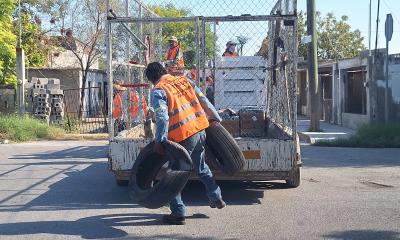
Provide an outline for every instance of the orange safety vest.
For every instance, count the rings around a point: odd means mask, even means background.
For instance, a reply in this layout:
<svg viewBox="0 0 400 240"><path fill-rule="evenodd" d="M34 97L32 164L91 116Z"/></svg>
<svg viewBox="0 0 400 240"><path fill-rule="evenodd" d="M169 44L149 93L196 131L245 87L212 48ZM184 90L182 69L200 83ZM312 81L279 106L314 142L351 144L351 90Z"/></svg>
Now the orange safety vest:
<svg viewBox="0 0 400 240"><path fill-rule="evenodd" d="M169 48L165 56L166 60L175 60L176 64L177 65L167 67L167 70L169 74L176 76L182 76L184 73L184 65L183 50L179 45L176 46L172 48Z"/></svg>
<svg viewBox="0 0 400 240"><path fill-rule="evenodd" d="M209 124L207 117L197 97L194 89L186 77L180 76L164 75L154 87L165 91L167 97L168 103L169 126L168 131L168 139L176 142L180 142L201 131L207 128Z"/></svg>
<svg viewBox="0 0 400 240"><path fill-rule="evenodd" d="M232 53L228 51L225 51L222 56L229 57L234 57L239 56L238 53L234 52Z"/></svg>
<svg viewBox="0 0 400 240"><path fill-rule="evenodd" d="M114 107L113 112L113 118L116 119L120 119L122 115L122 93L119 93L114 97L113 102ZM139 101L138 97L135 93L131 92L130 91L131 106L130 110L130 114L132 119L137 117L138 115L139 105ZM143 95L142 102L143 110L146 117L148 108L144 97Z"/></svg>
<svg viewBox="0 0 400 240"><path fill-rule="evenodd" d="M166 60L176 60L176 63L178 67L184 67L183 49L179 46L181 45L178 45L172 48L169 48L165 56ZM179 59L176 59L178 54L178 50L180 54L180 55Z"/></svg>

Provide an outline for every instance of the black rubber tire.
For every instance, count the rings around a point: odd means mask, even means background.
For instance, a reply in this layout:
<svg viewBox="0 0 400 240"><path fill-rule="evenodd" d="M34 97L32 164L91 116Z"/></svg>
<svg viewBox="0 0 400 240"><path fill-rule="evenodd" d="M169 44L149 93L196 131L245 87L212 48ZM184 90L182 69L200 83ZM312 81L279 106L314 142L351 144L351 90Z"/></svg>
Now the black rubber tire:
<svg viewBox="0 0 400 240"><path fill-rule="evenodd" d="M300 167L295 167L295 169L294 169L290 172L289 177L286 181L287 186L291 188L295 188L299 186L300 184L301 179L300 172Z"/></svg>
<svg viewBox="0 0 400 240"><path fill-rule="evenodd" d="M207 146L212 152L216 157L208 159L211 166L216 166L225 173L229 175L233 175L243 169L245 163L245 159L242 152L239 148L238 144L228 131L219 123L215 123L209 126L206 130L206 142Z"/></svg>
<svg viewBox="0 0 400 240"><path fill-rule="evenodd" d="M116 182L118 186L125 187L129 185L129 180L118 180L117 178Z"/></svg>
<svg viewBox="0 0 400 240"><path fill-rule="evenodd" d="M172 200L178 193L182 191L188 180L192 169L192 163L189 153L181 145L167 140L164 144L165 154L164 156L156 154L153 150L154 142L149 143L146 147L141 150L136 160L132 169L132 173L129 184L130 196L141 205L147 208L154 209L164 206ZM169 166L165 166L167 162ZM163 172L163 174L158 173Z"/></svg>
<svg viewBox="0 0 400 240"><path fill-rule="evenodd" d="M217 170L221 169L221 167L219 163L211 149L209 148L207 144L205 144L205 156L206 156L205 160L207 164L211 170Z"/></svg>

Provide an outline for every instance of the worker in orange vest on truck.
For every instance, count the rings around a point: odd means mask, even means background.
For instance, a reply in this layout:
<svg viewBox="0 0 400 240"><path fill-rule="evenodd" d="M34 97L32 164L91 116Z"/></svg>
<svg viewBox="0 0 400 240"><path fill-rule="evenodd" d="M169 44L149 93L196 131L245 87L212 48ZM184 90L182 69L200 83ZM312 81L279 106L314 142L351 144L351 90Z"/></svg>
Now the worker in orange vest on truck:
<svg viewBox="0 0 400 240"><path fill-rule="evenodd" d="M138 116L139 110L139 99L135 91L130 91L125 87L121 86L122 82L118 80L118 83L114 84L115 96L113 100L113 117L116 122L118 132L122 130L126 129L126 125L128 121L128 100L129 102L128 96L129 96L131 103L129 112L131 120L135 120ZM142 105L144 114L146 117L148 108L144 96L143 95L142 101Z"/></svg>
<svg viewBox="0 0 400 240"><path fill-rule="evenodd" d="M169 48L165 55L166 64L165 64L169 74L176 76L182 76L184 73L184 52L182 48L178 42L178 40L175 36L173 36L168 39L169 44Z"/></svg>
<svg viewBox="0 0 400 240"><path fill-rule="evenodd" d="M228 41L226 44L226 49L222 56L227 57L235 57L239 56L237 52L236 51L236 43L233 41Z"/></svg>

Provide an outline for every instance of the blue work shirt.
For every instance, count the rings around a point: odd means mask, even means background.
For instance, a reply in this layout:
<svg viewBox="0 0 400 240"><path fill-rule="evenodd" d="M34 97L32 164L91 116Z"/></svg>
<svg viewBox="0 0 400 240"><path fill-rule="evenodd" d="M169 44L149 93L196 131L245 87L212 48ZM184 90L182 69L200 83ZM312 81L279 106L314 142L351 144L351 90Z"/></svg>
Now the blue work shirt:
<svg viewBox="0 0 400 240"><path fill-rule="evenodd" d="M155 140L157 142L162 142L168 139L168 128L169 124L168 105L168 100L165 91L157 88L152 90L151 95L151 103L153 110L155 114L156 125ZM222 120L214 106L210 102L207 98L201 91L194 83L194 82L188 79L188 80L194 88L197 97L200 103L206 114L209 121L212 120L220 122Z"/></svg>

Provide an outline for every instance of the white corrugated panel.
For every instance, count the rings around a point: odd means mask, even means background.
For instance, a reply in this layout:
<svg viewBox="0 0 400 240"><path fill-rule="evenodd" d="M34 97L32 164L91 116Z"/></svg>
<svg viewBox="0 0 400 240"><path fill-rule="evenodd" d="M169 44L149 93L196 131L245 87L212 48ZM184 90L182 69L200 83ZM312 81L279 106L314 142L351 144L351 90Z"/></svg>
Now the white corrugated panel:
<svg viewBox="0 0 400 240"><path fill-rule="evenodd" d="M256 56L242 56L240 57L222 57L216 64L215 89L215 93L214 97L215 101L215 105L217 109L221 109L230 108L237 111L243 108L251 106L252 107L265 108L266 96L265 80L267 72L265 69L266 62L262 57Z"/></svg>

